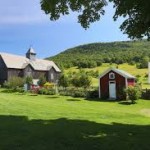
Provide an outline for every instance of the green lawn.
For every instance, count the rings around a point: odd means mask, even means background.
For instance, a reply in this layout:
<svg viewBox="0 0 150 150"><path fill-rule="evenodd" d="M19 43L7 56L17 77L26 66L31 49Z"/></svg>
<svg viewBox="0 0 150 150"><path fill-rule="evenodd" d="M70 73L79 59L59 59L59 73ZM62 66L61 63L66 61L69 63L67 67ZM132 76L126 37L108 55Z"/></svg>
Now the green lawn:
<svg viewBox="0 0 150 150"><path fill-rule="evenodd" d="M23 95L15 93L6 93L1 90L0 95L0 150L149 150L150 146L150 101L144 100L139 100L137 104L132 105L128 105L128 103L91 101L85 100L81 98L77 98L57 96L36 96L28 94Z"/></svg>

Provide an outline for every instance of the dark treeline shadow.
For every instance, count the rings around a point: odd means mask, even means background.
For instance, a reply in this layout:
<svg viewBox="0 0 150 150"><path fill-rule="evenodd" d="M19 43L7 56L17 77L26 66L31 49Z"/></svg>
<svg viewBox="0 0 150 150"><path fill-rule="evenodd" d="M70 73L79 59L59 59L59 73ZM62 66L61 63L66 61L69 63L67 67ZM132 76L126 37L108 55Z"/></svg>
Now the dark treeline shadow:
<svg viewBox="0 0 150 150"><path fill-rule="evenodd" d="M108 124L103 124L89 121L85 120L70 120L66 118L62 118L54 120L30 120L26 117L22 116L0 116L0 150L149 150L150 146L150 125L132 125L116 123Z"/></svg>

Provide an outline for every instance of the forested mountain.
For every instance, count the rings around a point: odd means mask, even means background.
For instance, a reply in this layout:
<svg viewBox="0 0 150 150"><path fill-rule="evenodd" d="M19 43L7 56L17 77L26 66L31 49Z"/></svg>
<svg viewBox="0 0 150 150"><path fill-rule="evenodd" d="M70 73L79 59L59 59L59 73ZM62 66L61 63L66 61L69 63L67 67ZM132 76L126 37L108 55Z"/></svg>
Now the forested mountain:
<svg viewBox="0 0 150 150"><path fill-rule="evenodd" d="M142 69L143 64L148 62L150 58L150 42L145 40L141 40L143 41L127 41L121 42L101 43L95 43L83 45L69 49L55 56L47 58L47 59L54 60L60 67L69 68L67 67L77 66L80 68L90 68L94 67L99 66L103 63L110 63L123 64L121 63L138 64Z"/></svg>

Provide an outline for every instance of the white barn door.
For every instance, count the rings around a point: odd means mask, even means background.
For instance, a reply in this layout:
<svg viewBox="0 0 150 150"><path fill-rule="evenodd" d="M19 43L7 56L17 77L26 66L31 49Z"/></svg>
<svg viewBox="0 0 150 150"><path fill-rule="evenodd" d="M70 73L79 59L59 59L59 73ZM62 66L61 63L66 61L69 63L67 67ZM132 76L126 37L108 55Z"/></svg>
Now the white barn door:
<svg viewBox="0 0 150 150"><path fill-rule="evenodd" d="M116 99L116 82L114 81L110 81L109 84L109 99Z"/></svg>

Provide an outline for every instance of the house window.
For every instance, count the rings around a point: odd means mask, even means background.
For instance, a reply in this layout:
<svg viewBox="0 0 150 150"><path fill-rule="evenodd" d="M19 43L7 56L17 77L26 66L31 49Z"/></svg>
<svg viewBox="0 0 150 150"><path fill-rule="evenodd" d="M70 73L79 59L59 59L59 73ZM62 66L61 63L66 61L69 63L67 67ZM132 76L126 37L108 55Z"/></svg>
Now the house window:
<svg viewBox="0 0 150 150"><path fill-rule="evenodd" d="M115 79L115 74L113 73L109 73L109 79Z"/></svg>
<svg viewBox="0 0 150 150"><path fill-rule="evenodd" d="M32 73L33 72L29 71L25 74L28 76L32 76Z"/></svg>
<svg viewBox="0 0 150 150"><path fill-rule="evenodd" d="M55 79L54 78L54 74L52 72L51 74L51 80Z"/></svg>

